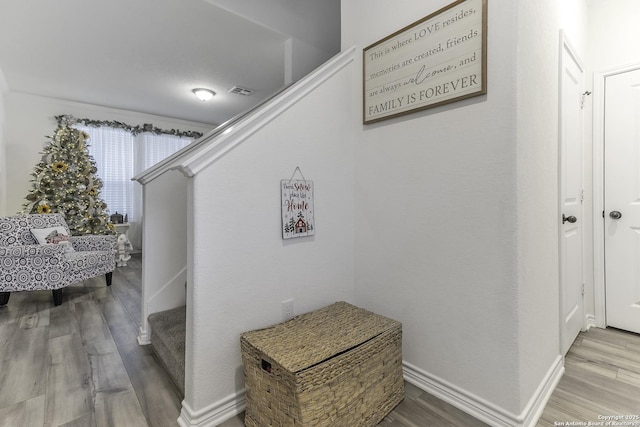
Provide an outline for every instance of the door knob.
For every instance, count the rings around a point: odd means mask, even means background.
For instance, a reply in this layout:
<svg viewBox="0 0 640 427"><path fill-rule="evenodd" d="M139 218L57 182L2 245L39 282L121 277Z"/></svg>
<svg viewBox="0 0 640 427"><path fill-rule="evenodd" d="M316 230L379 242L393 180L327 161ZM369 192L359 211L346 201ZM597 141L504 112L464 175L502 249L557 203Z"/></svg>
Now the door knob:
<svg viewBox="0 0 640 427"><path fill-rule="evenodd" d="M609 215L612 219L616 219L616 220L621 218L622 217L622 213L618 211L611 211Z"/></svg>
<svg viewBox="0 0 640 427"><path fill-rule="evenodd" d="M575 216L568 216L568 217L563 214L562 217L562 223L564 224L565 222L574 223L578 220L577 219Z"/></svg>

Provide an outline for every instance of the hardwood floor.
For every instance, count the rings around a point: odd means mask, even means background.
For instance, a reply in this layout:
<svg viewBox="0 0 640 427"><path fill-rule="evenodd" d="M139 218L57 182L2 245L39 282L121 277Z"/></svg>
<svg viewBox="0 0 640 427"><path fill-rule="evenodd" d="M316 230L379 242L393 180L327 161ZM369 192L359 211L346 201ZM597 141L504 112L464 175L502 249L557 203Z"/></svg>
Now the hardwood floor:
<svg viewBox="0 0 640 427"><path fill-rule="evenodd" d="M48 427L137 426L175 426L181 406L181 399L175 386L155 358L149 346L139 346L136 341L140 320L140 257L132 257L128 267L115 269L112 287L106 288L104 276L65 288L62 306L53 307L51 292L13 293L7 306L0 308L0 426Z"/></svg>
<svg viewBox="0 0 640 427"><path fill-rule="evenodd" d="M612 328L604 329L592 328L587 332L581 333L572 346L565 359L565 373L549 401L537 427L568 425L572 422L576 425L596 425L601 421L605 427L608 420L613 422L608 425L631 426L640 427L640 335L618 330ZM622 417L618 419L606 418L617 416Z"/></svg>
<svg viewBox="0 0 640 427"><path fill-rule="evenodd" d="M13 293L7 306L0 308L0 427L96 427L109 426L128 427L145 426L156 427L175 426L181 406L181 398L177 389L154 356L149 346L139 346L136 341L140 320L141 301L140 278L140 256L134 256L127 267L117 269L113 276L113 286L106 288L103 276L66 288L62 305L54 308L50 292ZM569 421L598 422L599 416L640 415L640 336L612 329L594 329L580 334L566 358L566 372L550 400L537 426L556 426ZM474 427L487 425L411 385L406 383L406 399L377 427ZM221 427L242 427L244 418L242 414L223 423Z"/></svg>

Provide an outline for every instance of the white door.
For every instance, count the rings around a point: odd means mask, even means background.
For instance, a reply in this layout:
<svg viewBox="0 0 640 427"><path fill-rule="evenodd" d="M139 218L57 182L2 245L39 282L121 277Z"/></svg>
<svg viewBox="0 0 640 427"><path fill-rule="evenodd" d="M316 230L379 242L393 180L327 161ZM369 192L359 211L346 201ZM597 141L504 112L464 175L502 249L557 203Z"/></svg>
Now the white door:
<svg viewBox="0 0 640 427"><path fill-rule="evenodd" d="M584 325L583 282L583 210L582 206L583 196L583 114L582 109L583 91L583 70L578 60L565 41L562 48L560 83L560 115L559 119L560 181L560 267L561 339L561 352L565 354Z"/></svg>
<svg viewBox="0 0 640 427"><path fill-rule="evenodd" d="M604 218L606 315L607 325L638 333L640 333L640 70L634 70L606 77L605 83L605 109L604 128L605 164L604 179Z"/></svg>

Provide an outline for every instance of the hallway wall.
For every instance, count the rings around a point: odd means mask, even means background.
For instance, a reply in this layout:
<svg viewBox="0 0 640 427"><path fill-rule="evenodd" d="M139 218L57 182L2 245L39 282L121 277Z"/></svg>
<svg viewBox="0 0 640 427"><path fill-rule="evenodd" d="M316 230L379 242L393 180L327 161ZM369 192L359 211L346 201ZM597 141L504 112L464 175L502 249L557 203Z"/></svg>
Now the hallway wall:
<svg viewBox="0 0 640 427"><path fill-rule="evenodd" d="M521 409L532 403L528 400L536 396L537 389L551 363L559 358L560 298L559 245L559 219L558 205L559 197L558 154L559 66L560 22L558 2L554 0L541 0L534 2L517 2L517 66L516 141L517 223L516 227L517 245L517 299L519 368L519 392Z"/></svg>
<svg viewBox="0 0 640 427"><path fill-rule="evenodd" d="M589 11L589 37L588 41L589 51L589 60L592 70L598 72L614 67L640 63L640 50L636 44L640 37L640 27L637 19L640 14L640 3L636 0L592 0L592 5Z"/></svg>
<svg viewBox="0 0 640 427"><path fill-rule="evenodd" d="M359 304L404 322L404 358L408 367L419 372L428 381L446 385L471 402L493 408L514 422L530 409L551 371L559 365L559 303L557 249L557 101L559 12L557 2L550 0L528 3L496 0L489 1L488 32L488 94L366 126L355 122L356 146L355 188L357 221L355 274L356 297ZM427 3L415 0L393 3L361 0L343 3L343 48L353 45L363 48L450 3L446 0ZM352 96L361 102L362 81L353 86Z"/></svg>
<svg viewBox="0 0 640 427"><path fill-rule="evenodd" d="M516 9L511 2L493 1L489 10L488 67L488 95L366 126L354 124L357 134L356 187L356 216L360 224L356 236L356 294L360 305L401 320L404 326L404 360L420 369L514 413L520 413L518 385L517 235L517 218L515 120L516 85L515 50ZM380 0L343 3L343 48L353 44L364 47L449 3L445 0L436 2L405 1L391 12L389 3ZM355 84L354 97L361 97L361 84Z"/></svg>

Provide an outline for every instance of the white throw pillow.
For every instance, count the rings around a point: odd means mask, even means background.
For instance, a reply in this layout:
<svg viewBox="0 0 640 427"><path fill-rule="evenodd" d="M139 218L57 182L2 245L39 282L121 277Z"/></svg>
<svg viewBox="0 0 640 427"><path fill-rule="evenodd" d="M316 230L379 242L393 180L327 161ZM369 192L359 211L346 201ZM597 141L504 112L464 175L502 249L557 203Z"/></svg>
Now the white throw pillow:
<svg viewBox="0 0 640 427"><path fill-rule="evenodd" d="M38 229L30 229L32 234L38 242L40 244L47 244L46 238L54 231L60 234L68 235L68 231L62 226L56 226L58 227L53 227Z"/></svg>
<svg viewBox="0 0 640 427"><path fill-rule="evenodd" d="M63 227L60 226L56 227L52 227L40 229L30 229L31 233L35 237L39 244L59 244L63 246L65 253L74 252L73 246L69 240L68 242L68 231ZM47 241L48 238L53 241Z"/></svg>

